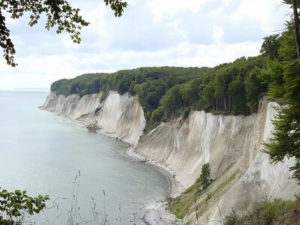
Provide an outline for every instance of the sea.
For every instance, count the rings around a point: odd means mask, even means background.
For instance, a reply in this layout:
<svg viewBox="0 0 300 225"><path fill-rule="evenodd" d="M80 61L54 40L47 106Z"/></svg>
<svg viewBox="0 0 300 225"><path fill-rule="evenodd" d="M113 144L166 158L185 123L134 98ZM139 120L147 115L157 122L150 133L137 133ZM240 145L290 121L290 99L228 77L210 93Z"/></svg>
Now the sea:
<svg viewBox="0 0 300 225"><path fill-rule="evenodd" d="M143 224L143 215L157 203L166 199L168 195L168 179L154 167L127 156L126 151L129 146L115 139L102 134L89 132L83 125L52 113L37 108L43 104L48 94L46 91L25 91L0 91L0 188L11 192L15 190L26 190L30 196L49 195L50 199L47 203L47 207L39 214L35 216L30 216L25 213L22 219L23 224L72 225L78 224L107 225L118 225Z"/></svg>

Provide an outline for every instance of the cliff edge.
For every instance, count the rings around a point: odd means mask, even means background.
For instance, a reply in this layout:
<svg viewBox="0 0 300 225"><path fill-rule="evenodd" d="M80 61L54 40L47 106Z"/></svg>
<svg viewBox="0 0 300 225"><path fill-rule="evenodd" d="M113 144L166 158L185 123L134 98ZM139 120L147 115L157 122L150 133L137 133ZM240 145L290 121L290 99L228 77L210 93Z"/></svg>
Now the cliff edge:
<svg viewBox="0 0 300 225"><path fill-rule="evenodd" d="M96 94L91 94L81 97L78 95L72 95L66 96L60 95L58 96L54 93L50 93L45 102L40 108L74 120L80 121L87 125L95 123L101 132L107 135L118 138L132 145L137 145L140 137L143 133L145 126L144 112L138 101L137 97L129 96L127 93L121 96L116 92L111 91L103 103L100 100L102 93Z"/></svg>
<svg viewBox="0 0 300 225"><path fill-rule="evenodd" d="M272 121L278 110L279 105L264 98L260 102L258 113L248 116L235 116L215 115L201 111L192 111L187 119L177 118L161 124L147 134L143 135L145 124L144 112L136 96L120 95L116 92L111 91L104 102L100 103L101 93L88 95L81 97L77 95L64 96L51 93L41 108L75 120L79 120L87 124L96 123L100 130L106 134L118 138L135 146L134 153L169 171L177 182L171 194L174 198L184 193L179 201L185 201L184 196L188 196L192 186L200 176L202 165L209 162L214 181L205 192L194 196L184 213L184 222L214 225L223 224L223 218L233 210L240 212L249 210L254 202L262 200L266 195L270 198L278 198L291 199L300 191L296 181L291 178L290 166L294 163L293 159L285 159L283 163L271 164L268 155L262 153L263 143L271 138L273 129Z"/></svg>

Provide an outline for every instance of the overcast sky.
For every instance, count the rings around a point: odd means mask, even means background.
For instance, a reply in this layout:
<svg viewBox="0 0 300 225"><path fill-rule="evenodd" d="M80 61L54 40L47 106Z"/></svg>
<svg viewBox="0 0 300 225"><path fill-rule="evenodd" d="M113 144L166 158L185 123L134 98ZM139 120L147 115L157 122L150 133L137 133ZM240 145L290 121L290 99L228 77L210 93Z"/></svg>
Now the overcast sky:
<svg viewBox="0 0 300 225"><path fill-rule="evenodd" d="M69 0L72 5L81 9L81 13L91 24L86 28L82 30L82 43L78 45L73 43L67 34L56 35L54 31L46 31L42 22L32 28L27 26L28 18L7 21L17 51L16 60L19 66L15 68L9 67L1 57L0 60L0 90L11 90L17 88L49 88L52 82L61 78L71 78L86 72L103 72L147 66L175 66L194 67L211 66L230 61L242 56L254 56L258 54L263 37L281 31L284 27L284 23L290 14L290 9L283 5L281 0L128 0L129 5L121 18L115 18L111 10L103 4L103 0Z"/></svg>

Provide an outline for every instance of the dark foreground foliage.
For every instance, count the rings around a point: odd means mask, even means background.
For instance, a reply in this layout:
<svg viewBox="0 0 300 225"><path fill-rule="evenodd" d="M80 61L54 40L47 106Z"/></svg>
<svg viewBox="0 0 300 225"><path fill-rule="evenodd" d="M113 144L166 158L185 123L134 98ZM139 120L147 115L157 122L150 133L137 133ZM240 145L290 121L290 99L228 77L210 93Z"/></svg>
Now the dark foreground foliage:
<svg viewBox="0 0 300 225"><path fill-rule="evenodd" d="M0 225L19 225L23 224L24 216L29 215L37 214L41 211L46 207L46 201L50 199L47 195L45 196L38 195L40 196L34 197L28 196L26 191L15 190L14 192L9 192L3 188L0 192Z"/></svg>
<svg viewBox="0 0 300 225"><path fill-rule="evenodd" d="M256 203L253 207L253 209L246 214L242 215L238 215L237 213L233 212L228 216L226 217L224 225L300 225L300 199L299 197L294 201L288 200L286 201L278 199L272 201L268 200L262 201L264 202Z"/></svg>

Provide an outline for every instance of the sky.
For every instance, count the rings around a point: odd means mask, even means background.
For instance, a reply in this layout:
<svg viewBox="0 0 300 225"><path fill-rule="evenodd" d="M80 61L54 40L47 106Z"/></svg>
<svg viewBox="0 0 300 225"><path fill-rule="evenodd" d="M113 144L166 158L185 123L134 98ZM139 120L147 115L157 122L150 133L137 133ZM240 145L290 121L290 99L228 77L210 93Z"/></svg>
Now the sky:
<svg viewBox="0 0 300 225"><path fill-rule="evenodd" d="M44 88L49 89L53 81L64 78L72 78L84 73L97 72L112 72L122 69L129 69L148 66L176 66L191 67L214 66L221 63L230 62L242 56L253 56L258 55L264 37L284 30L284 23L289 17L291 10L279 0L141 0L127 0L128 5L122 17L115 18L110 8L105 6L102 0L69 0L71 5L81 9L81 13L85 19L89 21L90 25L82 30L82 41L80 45L72 43L68 34L56 34L54 30L48 32L44 28L44 18L34 27L28 27L28 16L17 20L7 18L7 25L11 32L11 36L17 52L15 58L18 65L15 69L7 65L2 57L0 60L0 90L12 90L22 88Z"/></svg>

